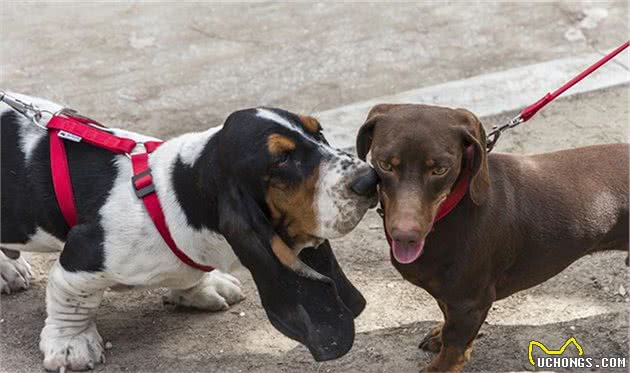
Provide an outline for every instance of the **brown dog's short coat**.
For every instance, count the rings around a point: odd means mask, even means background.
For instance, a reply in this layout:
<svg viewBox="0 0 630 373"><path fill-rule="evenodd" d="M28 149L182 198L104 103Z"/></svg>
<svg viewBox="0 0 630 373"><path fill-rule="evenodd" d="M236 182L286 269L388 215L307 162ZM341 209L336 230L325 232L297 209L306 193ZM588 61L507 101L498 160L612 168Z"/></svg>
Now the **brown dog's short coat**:
<svg viewBox="0 0 630 373"><path fill-rule="evenodd" d="M445 319L443 326L437 328L422 341L421 347L439 353L427 367L427 371L460 371L469 357L472 344L493 302L547 280L584 255L603 250L628 250L628 212L629 144L600 145L529 156L496 153L486 154L486 135L480 121L468 110L409 104L405 105L379 105L373 108L358 135L357 152L363 160L371 150L371 160L381 179L380 194L388 234L392 239L392 247L402 252L421 252L417 260L403 265L392 255L393 264L406 280L425 289L436 299ZM452 212L437 223L433 222L440 205L456 183L462 169L464 148L474 145L473 174L468 194Z"/></svg>

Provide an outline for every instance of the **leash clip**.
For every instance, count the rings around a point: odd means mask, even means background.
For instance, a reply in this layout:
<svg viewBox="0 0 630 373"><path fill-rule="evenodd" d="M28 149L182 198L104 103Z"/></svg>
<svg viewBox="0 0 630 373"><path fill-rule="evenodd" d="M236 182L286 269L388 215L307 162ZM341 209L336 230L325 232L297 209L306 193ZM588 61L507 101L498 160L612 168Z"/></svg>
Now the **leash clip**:
<svg viewBox="0 0 630 373"><path fill-rule="evenodd" d="M0 91L0 102L4 102L13 109L28 119L34 124L38 127L47 131L47 127L41 124L40 121L43 113L47 113L51 115L55 114L45 110L41 110L31 103L26 103L17 98L13 97L9 95L3 91Z"/></svg>
<svg viewBox="0 0 630 373"><path fill-rule="evenodd" d="M513 118L507 123L501 126L493 126L491 132L487 135L486 144L486 150L488 153L491 152L498 141L503 131L516 127L524 122L525 122L520 113Z"/></svg>

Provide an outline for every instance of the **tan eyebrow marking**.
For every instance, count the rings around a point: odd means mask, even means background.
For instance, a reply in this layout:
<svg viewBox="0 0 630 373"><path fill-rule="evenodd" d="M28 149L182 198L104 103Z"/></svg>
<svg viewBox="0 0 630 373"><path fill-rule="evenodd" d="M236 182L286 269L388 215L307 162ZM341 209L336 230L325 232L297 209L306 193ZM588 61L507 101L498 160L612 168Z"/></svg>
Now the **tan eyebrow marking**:
<svg viewBox="0 0 630 373"><path fill-rule="evenodd" d="M267 144L270 154L274 155L278 155L282 153L294 150L296 146L295 142L285 136L278 134L270 134L267 139Z"/></svg>
<svg viewBox="0 0 630 373"><path fill-rule="evenodd" d="M320 131L321 127L318 121L314 118L310 116L298 115L298 116L302 123L304 128L309 132L314 134Z"/></svg>

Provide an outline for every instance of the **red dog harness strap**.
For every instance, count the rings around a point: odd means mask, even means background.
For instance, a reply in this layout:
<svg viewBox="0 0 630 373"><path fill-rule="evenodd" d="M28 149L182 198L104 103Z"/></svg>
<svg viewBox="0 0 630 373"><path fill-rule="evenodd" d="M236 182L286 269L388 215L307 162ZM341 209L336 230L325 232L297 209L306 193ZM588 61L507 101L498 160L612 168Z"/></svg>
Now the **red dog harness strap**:
<svg viewBox="0 0 630 373"><path fill-rule="evenodd" d="M77 219L77 213L74 201L74 197L71 183L68 163L64 143L59 134L60 130L50 130L49 142L50 150L50 157L52 180L56 198L62 214L69 227L76 225Z"/></svg>
<svg viewBox="0 0 630 373"><path fill-rule="evenodd" d="M199 264L194 261L178 248L171 235L165 220L165 217L155 189L148 156L157 146L152 149L147 147L146 152L131 155L131 158L134 174L132 178L132 183L138 197L143 199L145 207L155 226L164 240L171 250L181 261L190 266L205 272L209 272L213 270L212 266L207 266Z"/></svg>
<svg viewBox="0 0 630 373"><path fill-rule="evenodd" d="M108 132L106 128L97 128L97 123L86 118L63 115L65 116L55 115L46 126L50 129L55 129L59 130L60 137L77 142L81 141L113 152L119 154L130 153L136 145L136 142L130 139L122 138L115 136Z"/></svg>
<svg viewBox="0 0 630 373"><path fill-rule="evenodd" d="M163 143L159 141L150 141L140 144L133 140L116 136L111 133L105 128L101 128L97 122L87 118L69 114L65 110L52 117L47 126L49 133L51 169L53 185L57 201L63 216L69 226L73 228L77 223L77 213L71 181L64 139L76 142L84 142L118 154L130 154L137 145L143 146L146 151L142 153L132 154L131 158L134 174L132 178L132 184L138 198L142 198L144 205L156 228L171 251L184 263L196 269L207 272L212 271L214 267L198 264L177 247L169 231L161 205L154 186L148 156Z"/></svg>

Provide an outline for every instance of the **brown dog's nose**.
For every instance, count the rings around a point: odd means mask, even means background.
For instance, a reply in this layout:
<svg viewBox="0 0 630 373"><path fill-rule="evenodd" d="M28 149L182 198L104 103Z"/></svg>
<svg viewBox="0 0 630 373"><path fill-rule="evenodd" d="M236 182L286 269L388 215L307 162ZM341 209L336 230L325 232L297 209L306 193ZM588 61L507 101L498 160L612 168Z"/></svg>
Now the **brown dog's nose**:
<svg viewBox="0 0 630 373"><path fill-rule="evenodd" d="M352 191L361 196L367 196L374 195L377 190L377 186L379 179L378 174L370 167L368 167L367 171L362 173L360 176L353 180L350 187Z"/></svg>
<svg viewBox="0 0 630 373"><path fill-rule="evenodd" d="M419 230L408 230L394 229L392 232L392 238L398 245L406 247L414 247L418 245L422 238L420 234Z"/></svg>

